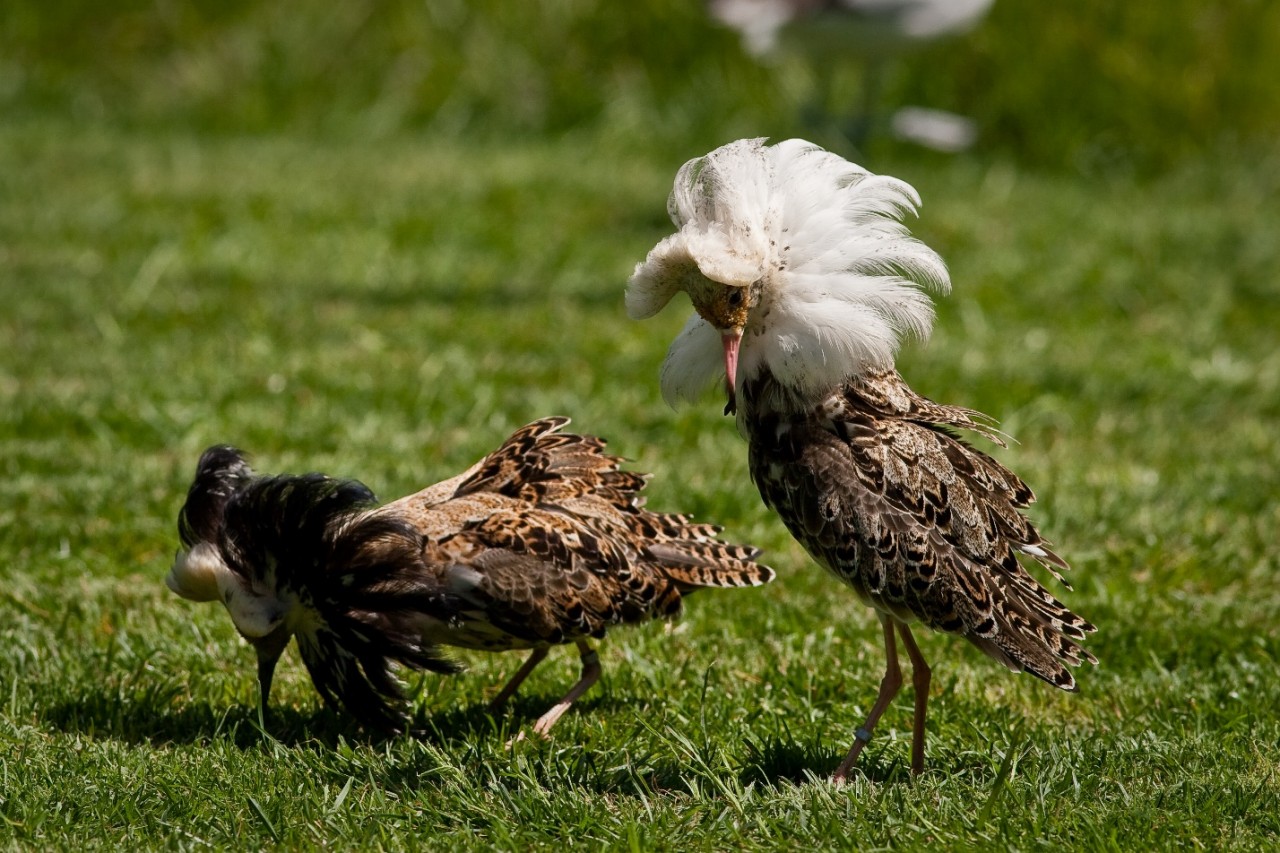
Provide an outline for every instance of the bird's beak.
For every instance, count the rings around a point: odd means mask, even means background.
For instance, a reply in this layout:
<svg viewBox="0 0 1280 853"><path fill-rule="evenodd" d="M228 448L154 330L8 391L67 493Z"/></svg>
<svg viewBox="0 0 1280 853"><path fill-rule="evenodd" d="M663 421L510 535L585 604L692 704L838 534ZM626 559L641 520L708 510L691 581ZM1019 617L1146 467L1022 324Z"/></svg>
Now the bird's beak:
<svg viewBox="0 0 1280 853"><path fill-rule="evenodd" d="M257 654L258 664L258 679L260 691L259 722L262 726L268 702L275 668L292 636L286 625L282 624L265 636L252 641Z"/></svg>
<svg viewBox="0 0 1280 853"><path fill-rule="evenodd" d="M743 329L737 328L722 331L722 339L726 377L726 390L728 399L724 412L725 416L736 412L736 377L740 344Z"/></svg>

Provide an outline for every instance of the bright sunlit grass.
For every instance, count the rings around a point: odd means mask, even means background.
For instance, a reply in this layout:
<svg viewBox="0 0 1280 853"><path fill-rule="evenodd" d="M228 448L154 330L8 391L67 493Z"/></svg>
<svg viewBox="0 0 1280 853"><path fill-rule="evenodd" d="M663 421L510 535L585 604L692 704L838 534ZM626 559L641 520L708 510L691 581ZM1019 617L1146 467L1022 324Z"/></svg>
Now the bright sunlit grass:
<svg viewBox="0 0 1280 853"><path fill-rule="evenodd" d="M921 393L991 412L1020 443L1000 454L1040 492L1035 517L1075 568L1065 601L1100 627L1076 697L1007 673L962 643L933 635L921 641L935 668L927 775L908 778L909 698L887 713L854 784L836 790L825 783L874 697L884 661L874 618L807 560L761 504L746 474L745 448L716 402L674 413L660 402L655 373L681 312L636 324L625 319L620 295L630 268L666 229L664 198L678 163L604 137L484 146L402 134L373 145L282 134L253 137L115 130L44 118L0 127L0 566L0 838L25 847L295 846L477 848L562 844L671 849L762 847L1267 847L1279 834L1280 583L1275 556L1280 409L1280 222L1273 214L1280 163L1194 163L1151 185L1105 185L968 162L872 164L913 181L926 200L918 232L948 259L955 283L928 347L913 347L900 366ZM534 675L508 714L490 720L483 705L520 657L467 655L467 675L411 679L422 737L373 740L324 712L294 654L285 656L266 733L256 730L252 657L222 612L178 601L161 584L176 543L175 516L200 449L220 440L244 446L263 470L318 470L362 479L387 499L456 472L528 419L561 412L655 475L651 506L691 511L766 549L780 580L765 589L695 595L682 624L615 632L603 646L605 677L544 743L503 744L572 682L577 658L562 652Z"/></svg>

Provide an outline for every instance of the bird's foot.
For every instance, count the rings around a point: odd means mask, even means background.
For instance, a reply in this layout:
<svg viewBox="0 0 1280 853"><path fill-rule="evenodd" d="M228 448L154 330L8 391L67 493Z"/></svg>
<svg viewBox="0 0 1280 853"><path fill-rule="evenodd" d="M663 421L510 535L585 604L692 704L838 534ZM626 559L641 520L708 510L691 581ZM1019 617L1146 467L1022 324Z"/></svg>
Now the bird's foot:
<svg viewBox="0 0 1280 853"><path fill-rule="evenodd" d="M521 730L506 742L505 749L510 750L517 744L525 741L529 739L525 730ZM549 732L540 730L535 726L532 731L541 741L550 741L551 737Z"/></svg>

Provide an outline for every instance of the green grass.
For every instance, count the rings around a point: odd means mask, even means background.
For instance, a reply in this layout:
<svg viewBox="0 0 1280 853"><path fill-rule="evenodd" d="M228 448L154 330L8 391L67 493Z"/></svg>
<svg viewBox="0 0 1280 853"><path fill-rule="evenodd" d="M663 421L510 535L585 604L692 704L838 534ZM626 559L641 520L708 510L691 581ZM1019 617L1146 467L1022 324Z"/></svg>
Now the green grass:
<svg viewBox="0 0 1280 853"><path fill-rule="evenodd" d="M346 4L49 0L0 10L0 586L0 846L32 849L217 847L750 849L754 848L1265 849L1280 844L1280 500L1280 239L1279 56L1269 42L1280 6L1252 1L999 5L977 33L906 60L888 82L889 99L963 111L982 125L978 152L949 161L874 142L863 162L914 182L926 200L917 232L947 258L955 281L930 344L906 350L899 366L922 394L988 411L1020 442L999 454L1039 491L1035 519L1075 567L1066 601L1100 627L1075 697L1008 673L947 636L922 639L934 671L927 774L908 776L910 692L888 711L850 786L826 784L874 698L884 662L875 618L809 562L760 502L746 475L745 448L715 402L673 413L659 401L656 370L683 311L632 324L621 310L626 275L669 227L663 201L679 163L737 136L790 136L814 83L794 60L762 69L684 0L647 3L360 0ZM601 647L606 676L543 742L504 747L576 678L576 656L557 652L497 719L483 709L520 657L465 655L466 675L409 679L420 737L374 739L324 711L293 652L282 663L265 732L257 727L252 655L221 610L181 602L161 584L176 546L175 518L200 450L221 440L244 446L263 470L355 475L388 499L460 470L524 422L561 412L654 475L651 506L693 512L764 548L780 579L765 590L699 594L680 624L615 632ZM857 77L842 76L835 97L851 98Z"/></svg>
<svg viewBox="0 0 1280 853"><path fill-rule="evenodd" d="M411 129L433 135L564 133L598 123L678 157L691 147L708 149L740 135L794 135L798 105L814 97L813 70L804 62L782 57L764 68L743 51L735 34L712 24L699 1L566 0L515 4L502 0L350 0L337 4L308 0L279 4L240 0L42 0L38 3L13 0L0 9L0 110L6 117L53 108L85 120L111 119L143 126L182 124L216 131L275 130L346 132L367 140ZM1024 164L1096 174L1154 174L1187 157L1211 153L1220 141L1270 140L1280 124L1280 5L1259 0L1163 0L1157 3L1076 0L1070 3L998 3L975 33L919 51L889 70L886 101L955 110L979 121L983 147ZM823 64L834 77L832 106L857 102L859 65Z"/></svg>
<svg viewBox="0 0 1280 853"><path fill-rule="evenodd" d="M332 847L734 849L758 847L1263 848L1280 841L1280 609L1275 472L1280 453L1280 222L1274 214L1280 151L1259 148L1187 164L1151 183L1109 183L1028 171L1004 160L888 160L875 165L915 182L926 199L918 232L947 257L956 281L931 343L907 351L900 366L920 392L989 411L1021 442L1001 455L1040 491L1035 517L1075 567L1068 603L1100 626L1077 696L1008 674L961 642L930 635L923 648L935 666L927 774L908 776L909 695L889 710L853 784L839 790L825 783L874 697L884 661L872 615L806 560L748 483L744 446L714 403L674 413L660 402L655 372L682 311L640 324L625 320L620 293L631 267L668 228L662 206L678 160L601 131L499 144L394 133L375 142L283 132L255 135L121 127L38 114L0 126L0 566L0 842L26 847ZM765 546L780 579L766 590L699 594L678 626L615 632L603 646L605 677L546 742L503 747L574 679L576 658L559 652L533 676L509 713L490 719L483 706L519 657L466 655L467 675L410 679L422 737L373 740L324 711L292 651L282 665L266 733L256 729L252 656L221 610L180 602L160 582L176 545L175 516L200 449L221 440L246 447L263 469L355 475L389 498L458 471L523 421L562 412L655 475L650 504L724 522L732 536Z"/></svg>

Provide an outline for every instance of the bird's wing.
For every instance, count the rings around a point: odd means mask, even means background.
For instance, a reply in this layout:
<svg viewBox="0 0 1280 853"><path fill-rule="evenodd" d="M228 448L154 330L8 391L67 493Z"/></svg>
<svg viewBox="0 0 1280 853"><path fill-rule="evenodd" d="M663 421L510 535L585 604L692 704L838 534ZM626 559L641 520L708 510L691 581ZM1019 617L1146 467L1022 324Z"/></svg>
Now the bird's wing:
<svg viewBox="0 0 1280 853"><path fill-rule="evenodd" d="M634 496L644 486L644 475L619 470L621 459L603 452L605 441L595 436L559 432L570 420L559 416L540 419L517 430L497 448L462 473L403 498L385 507L390 512L414 514L464 496L489 493L535 502L542 500L563 500L571 495L594 491L612 496Z"/></svg>
<svg viewBox="0 0 1280 853"><path fill-rule="evenodd" d="M588 636L602 636L609 626L679 614L680 594L675 584L642 562L635 543L620 537L602 536L587 523L559 510L532 505L509 498L479 495L457 499L440 508L438 515L453 515L453 525L435 519L436 530L452 526L450 532L425 539L425 559L449 593L460 601L453 618L490 626L524 644L556 644Z"/></svg>
<svg viewBox="0 0 1280 853"><path fill-rule="evenodd" d="M1003 435L998 431L994 419L976 410L937 403L916 393L894 369L866 374L849 381L840 393L842 403L851 409L886 418L908 420L922 425L948 427L975 432L1001 447L1007 446ZM1018 506L1024 506L1034 501L1034 496L1029 488L1011 472L1005 471L1005 475L1018 482Z"/></svg>
<svg viewBox="0 0 1280 853"><path fill-rule="evenodd" d="M1018 561L1017 552L1029 554L1056 574L1067 565L1049 549L1028 519L1018 510L1032 498L1029 489L1007 469L942 428L848 408L834 417L793 420L786 428L755 431L750 466L766 503L778 512L793 534L817 560L849 583L870 605L904 619L918 619L934 629L960 634L1012 668L1027 671L1069 690L1075 681L1059 660L1075 664L1093 656L1075 642L1094 628L1060 603Z"/></svg>
<svg viewBox="0 0 1280 853"><path fill-rule="evenodd" d="M418 528L427 539L439 542L466 528L496 532L497 523L490 516L496 512L531 541L561 529L575 531L562 539L582 543L573 558L607 575L623 572L656 573L675 582L683 591L702 586L756 586L773 579L773 570L754 562L759 550L719 540L719 527L696 523L686 516L646 511L641 493L648 478L643 474L620 470L622 458L606 453L604 439L560 431L569 419L554 417L536 421L518 430L498 448L462 475L436 486L387 505L380 511L401 517ZM613 556L604 564L594 564L604 552Z"/></svg>

